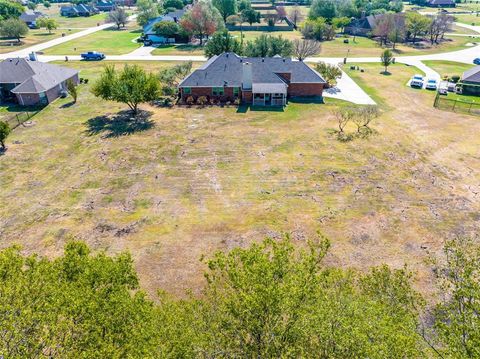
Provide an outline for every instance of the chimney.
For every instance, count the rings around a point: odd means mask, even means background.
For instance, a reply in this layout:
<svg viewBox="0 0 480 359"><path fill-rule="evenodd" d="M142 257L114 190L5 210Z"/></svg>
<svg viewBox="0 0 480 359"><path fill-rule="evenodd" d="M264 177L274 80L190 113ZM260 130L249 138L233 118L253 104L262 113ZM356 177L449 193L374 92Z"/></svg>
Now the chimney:
<svg viewBox="0 0 480 359"><path fill-rule="evenodd" d="M252 88L252 64L248 62L244 62L242 66L242 88L245 90L251 90Z"/></svg>

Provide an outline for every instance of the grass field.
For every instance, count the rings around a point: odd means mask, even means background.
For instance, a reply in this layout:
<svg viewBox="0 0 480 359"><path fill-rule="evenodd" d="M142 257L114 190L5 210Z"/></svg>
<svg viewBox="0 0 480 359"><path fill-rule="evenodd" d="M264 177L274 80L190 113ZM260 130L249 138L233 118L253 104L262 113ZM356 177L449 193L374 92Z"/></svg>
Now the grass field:
<svg viewBox="0 0 480 359"><path fill-rule="evenodd" d="M105 23L106 13L100 13L93 16L87 17L72 17L72 18L60 16L60 6L64 6L66 4L58 4L52 3L49 9L46 8L42 5L38 4L38 10L47 15L51 18L55 19L59 25L59 28L64 29L78 29L92 27L101 24Z"/></svg>
<svg viewBox="0 0 480 359"><path fill-rule="evenodd" d="M19 50L31 46L57 38L62 36L62 32L68 35L76 32L75 30L71 31L63 31L59 29L55 30L51 33L44 29L36 29L32 30L29 30L28 35L22 38L20 44L14 39L0 38L0 53L6 53Z"/></svg>
<svg viewBox="0 0 480 359"><path fill-rule="evenodd" d="M427 65L441 75L442 79L445 76L452 77L450 76L456 75L461 76L463 72L475 66L471 65L450 61L422 61Z"/></svg>
<svg viewBox="0 0 480 359"><path fill-rule="evenodd" d="M238 111L233 107L163 109L143 105L142 109L152 112L150 119L141 126L119 119L112 121L105 117L126 110L125 106L96 99L89 91L89 86L81 85L78 103L71 105L69 98L57 101L33 118L32 127L18 128L7 141L8 150L0 159L2 186L0 193L0 237L2 246L20 242L26 251L50 255L60 254L65 241L74 237L84 240L95 248L114 253L127 249L131 251L143 285L148 290L161 287L180 294L187 288L198 289L202 280L200 256L216 249L230 249L267 236L277 237L286 231L300 244L319 231L331 238L333 247L327 263L364 268L384 262L399 268L406 262L415 271L420 286L428 293L431 275L423 259L441 248L445 238L477 230L480 205L474 194L479 191L480 161L478 154L479 119L433 110L431 93L412 90L404 85L405 79L418 70L398 65L391 66L391 76L381 76L378 64L360 64L367 71L351 73L380 102L382 114L371 126L377 133L367 139L339 143L333 132L337 125L331 111L345 103L327 100L327 104L290 103L284 111ZM69 66L81 69L81 76L94 81L104 64L71 62ZM155 71L171 64L159 62L143 62L148 70Z"/></svg>
<svg viewBox="0 0 480 359"><path fill-rule="evenodd" d="M52 55L77 55L83 52L93 50L106 53L106 54L113 55L125 54L130 52L141 46L141 44L133 41L141 35L141 30L135 27L125 29L118 30L115 28L111 28L99 31L94 33L50 48L45 50L45 54Z"/></svg>
<svg viewBox="0 0 480 359"><path fill-rule="evenodd" d="M475 14L459 14L455 16L457 22L465 23L465 24L477 26L480 25L480 15L478 16Z"/></svg>
<svg viewBox="0 0 480 359"><path fill-rule="evenodd" d="M203 55L204 53L203 47L196 45L179 44L181 45L166 45L160 46L151 52L154 55Z"/></svg>

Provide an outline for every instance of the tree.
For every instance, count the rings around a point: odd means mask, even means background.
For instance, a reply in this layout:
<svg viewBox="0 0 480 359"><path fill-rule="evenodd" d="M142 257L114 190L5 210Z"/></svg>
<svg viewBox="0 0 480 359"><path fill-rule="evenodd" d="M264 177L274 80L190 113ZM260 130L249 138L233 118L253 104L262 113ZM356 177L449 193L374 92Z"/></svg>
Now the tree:
<svg viewBox="0 0 480 359"><path fill-rule="evenodd" d="M344 32L344 28L350 24L351 20L350 18L343 16L345 17L337 17L332 19L332 25L336 28L341 29L341 32Z"/></svg>
<svg viewBox="0 0 480 359"><path fill-rule="evenodd" d="M292 41L285 39L281 36L275 37L270 35L262 34L256 38L252 41L248 41L245 47L244 52L245 56L252 57L272 57L278 55L283 57L287 57L292 55L294 50Z"/></svg>
<svg viewBox="0 0 480 359"><path fill-rule="evenodd" d="M37 3L32 1L29 1L27 4L27 8L31 10L35 10L37 7Z"/></svg>
<svg viewBox="0 0 480 359"><path fill-rule="evenodd" d="M26 24L22 21L14 18L10 18L0 23L0 34L4 37L17 39L18 42L20 42L20 38L28 33L29 30Z"/></svg>
<svg viewBox="0 0 480 359"><path fill-rule="evenodd" d="M7 138L11 131L10 127L8 123L3 121L0 121L0 145L2 146L2 150L4 150L6 149L5 142L6 138Z"/></svg>
<svg viewBox="0 0 480 359"><path fill-rule="evenodd" d="M336 80L342 77L342 72L338 66L332 64L328 64L324 62L320 62L315 65L315 70L320 73L329 86L333 86L336 84Z"/></svg>
<svg viewBox="0 0 480 359"><path fill-rule="evenodd" d="M3 355L7 358L44 358L143 357L147 356L152 357L155 350L155 314L153 305L139 289L138 279L134 269L131 255L124 253L109 258L102 251L95 255L90 254L89 248L82 242L67 242L63 256L52 261L35 255L23 256L17 246L0 251L0 271L2 278L0 285L0 310L3 314L0 318L0 345Z"/></svg>
<svg viewBox="0 0 480 359"><path fill-rule="evenodd" d="M450 30L453 23L453 19L451 15L441 14L435 15L430 17L430 23L428 27L427 32L430 37L430 41L432 45L435 43L439 44L439 39L443 38L446 31Z"/></svg>
<svg viewBox="0 0 480 359"><path fill-rule="evenodd" d="M215 55L221 54L225 52L233 52L242 55L242 47L240 41L234 38L233 38L226 29L220 32L216 32L208 42L205 47L205 55L209 58Z"/></svg>
<svg viewBox="0 0 480 359"><path fill-rule="evenodd" d="M118 7L108 12L107 22L111 22L116 24L119 31L120 27L125 27L128 21L128 16L126 12L123 8Z"/></svg>
<svg viewBox="0 0 480 359"><path fill-rule="evenodd" d="M242 11L241 16L243 20L251 25L254 23L259 23L261 18L261 16L260 12L256 11L255 10L251 8L247 8Z"/></svg>
<svg viewBox="0 0 480 359"><path fill-rule="evenodd" d="M393 59L393 54L391 50L387 49L385 49L382 53L380 59L382 64L385 68L385 69L384 73L387 74L388 72L387 70Z"/></svg>
<svg viewBox="0 0 480 359"><path fill-rule="evenodd" d="M301 32L306 39L314 39L318 41L331 40L335 37L335 30L333 26L327 23L324 18L318 18L314 20L308 20L303 23L301 27Z"/></svg>
<svg viewBox="0 0 480 359"><path fill-rule="evenodd" d="M47 29L49 32L50 33L54 30L58 28L58 24L56 20L52 18L42 17L37 20L37 25L38 27Z"/></svg>
<svg viewBox="0 0 480 359"><path fill-rule="evenodd" d="M126 64L120 73L116 73L115 66L106 66L104 71L100 78L94 85L91 92L96 96L106 100L119 102L127 104L136 116L138 109L138 105L147 102L157 99L160 94L160 83L157 77L151 73L147 73L142 68L137 65L130 66Z"/></svg>
<svg viewBox="0 0 480 359"><path fill-rule="evenodd" d="M6 20L12 18L17 18L23 13L24 9L22 5L16 2L11 1L7 0L0 0L0 21L2 20Z"/></svg>
<svg viewBox="0 0 480 359"><path fill-rule="evenodd" d="M353 121L357 127L357 132L359 135L363 129L367 134L371 132L371 129L369 128L370 122L379 116L378 106L374 105L368 105L366 106L362 106L355 108L354 116L351 117Z"/></svg>
<svg viewBox="0 0 480 359"><path fill-rule="evenodd" d="M435 272L438 277L439 288L442 300L435 308L435 322L434 327L440 340L439 350L447 357L468 358L480 358L480 333L478 329L480 325L480 245L475 241L469 238L458 238L447 242L444 248L444 261L434 260Z"/></svg>
<svg viewBox="0 0 480 359"><path fill-rule="evenodd" d="M430 19L427 17L416 12L406 12L406 27L407 33L409 37L413 37L412 41L415 43L418 36L426 33L429 27L430 23Z"/></svg>
<svg viewBox="0 0 480 359"><path fill-rule="evenodd" d="M334 0L313 0L309 11L309 15L308 15L310 19L316 19L320 17L328 20L332 19L338 15L336 6Z"/></svg>
<svg viewBox="0 0 480 359"><path fill-rule="evenodd" d="M183 1L181 0L165 0L163 4L163 6L166 10L168 8L183 9L184 5Z"/></svg>
<svg viewBox="0 0 480 359"><path fill-rule="evenodd" d="M181 30L179 25L175 22L171 21L159 21L161 22L157 22L154 26L153 29L157 35L162 36L166 38L171 38L175 37L179 34Z"/></svg>
<svg viewBox="0 0 480 359"><path fill-rule="evenodd" d="M316 55L320 53L321 47L320 43L316 40L302 39L296 39L293 41L294 53L296 58L301 61L310 56Z"/></svg>
<svg viewBox="0 0 480 359"><path fill-rule="evenodd" d="M43 4L44 7L48 9L51 7L51 3L48 1L44 1Z"/></svg>
<svg viewBox="0 0 480 359"><path fill-rule="evenodd" d="M237 10L237 5L236 0L212 0L212 4L217 8L223 19L223 20L225 24L228 16L236 14Z"/></svg>
<svg viewBox="0 0 480 359"><path fill-rule="evenodd" d="M242 22L242 18L240 16L236 15L229 15L226 20L226 24L235 26L235 25L243 23Z"/></svg>
<svg viewBox="0 0 480 359"><path fill-rule="evenodd" d="M246 9L251 8L251 4L250 0L241 0L239 1L238 2L238 11L242 12L242 11Z"/></svg>
<svg viewBox="0 0 480 359"><path fill-rule="evenodd" d="M373 35L377 37L379 41L380 46L385 45L386 47L388 38L389 35L395 27L395 25L394 14L385 14L385 15L381 17L378 21L376 21L373 31Z"/></svg>
<svg viewBox="0 0 480 359"><path fill-rule="evenodd" d="M293 24L295 29L296 29L298 25L303 19L303 15L301 10L299 6L297 5L296 5L292 7L290 12L289 14L290 20L291 20Z"/></svg>
<svg viewBox="0 0 480 359"><path fill-rule="evenodd" d="M159 16L159 9L157 4L151 0L138 0L136 3L138 11L137 18L137 23L141 26L143 26L147 24L150 20L155 18Z"/></svg>
<svg viewBox="0 0 480 359"><path fill-rule="evenodd" d="M194 4L192 8L185 13L180 22L181 26L185 29L185 31L199 38L201 46L203 43L203 38L210 35L223 28L223 21L221 16L217 9L210 4L212 3L205 1L199 1Z"/></svg>
<svg viewBox="0 0 480 359"><path fill-rule="evenodd" d="M159 80L162 85L162 94L164 95L171 96L177 93L178 89L178 84L191 72L192 66L192 61L188 61L176 65L172 67L161 70L158 76Z"/></svg>
<svg viewBox="0 0 480 359"><path fill-rule="evenodd" d="M73 102L76 103L77 101L78 94L76 85L73 80L69 79L67 82L67 90L70 95L73 99Z"/></svg>

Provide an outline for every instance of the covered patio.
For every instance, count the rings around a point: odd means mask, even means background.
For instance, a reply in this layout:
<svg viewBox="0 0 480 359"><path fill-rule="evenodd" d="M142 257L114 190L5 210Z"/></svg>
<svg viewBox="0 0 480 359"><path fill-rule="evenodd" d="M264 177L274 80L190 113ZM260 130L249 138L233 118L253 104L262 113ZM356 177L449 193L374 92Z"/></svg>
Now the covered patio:
<svg viewBox="0 0 480 359"><path fill-rule="evenodd" d="M287 93L287 85L282 82L280 83L254 83L252 87L252 93L253 99L252 104L255 106L277 106L282 107L286 105Z"/></svg>

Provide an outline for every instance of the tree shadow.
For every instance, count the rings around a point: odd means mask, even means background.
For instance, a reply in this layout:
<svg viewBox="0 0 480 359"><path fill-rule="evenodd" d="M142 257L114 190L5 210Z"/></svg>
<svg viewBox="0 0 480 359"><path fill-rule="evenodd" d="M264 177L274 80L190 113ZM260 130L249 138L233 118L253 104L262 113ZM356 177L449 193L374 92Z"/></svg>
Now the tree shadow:
<svg viewBox="0 0 480 359"><path fill-rule="evenodd" d="M70 102L64 104L59 107L62 108L62 109L72 107L75 103L74 101L70 101Z"/></svg>
<svg viewBox="0 0 480 359"><path fill-rule="evenodd" d="M103 138L113 138L130 135L139 132L146 131L154 127L154 122L150 118L153 113L149 111L139 111L137 115L133 116L132 112L125 110L111 116L97 116L86 121L87 128L86 133L91 136L98 135L96 134L104 133Z"/></svg>
<svg viewBox="0 0 480 359"><path fill-rule="evenodd" d="M0 146L0 157L4 155L5 155L6 151L7 153L8 148L1 148Z"/></svg>
<svg viewBox="0 0 480 359"><path fill-rule="evenodd" d="M385 76L390 76L393 74L391 72L387 71L382 71L379 73Z"/></svg>

